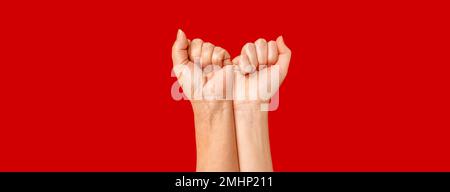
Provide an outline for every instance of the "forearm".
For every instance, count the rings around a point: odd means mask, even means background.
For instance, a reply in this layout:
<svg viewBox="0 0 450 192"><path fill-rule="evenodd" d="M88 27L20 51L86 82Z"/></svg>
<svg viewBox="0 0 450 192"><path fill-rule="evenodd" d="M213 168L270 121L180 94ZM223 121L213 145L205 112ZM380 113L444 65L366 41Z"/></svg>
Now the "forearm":
<svg viewBox="0 0 450 192"><path fill-rule="evenodd" d="M252 172L273 171L270 148L268 124L268 111L260 111L260 102L245 102L234 106L235 114L236 133L237 139L240 170L244 172L248 171Z"/></svg>
<svg viewBox="0 0 450 192"><path fill-rule="evenodd" d="M234 122L233 105L231 101L219 101L209 102L203 101L200 103L193 103L195 126L197 153L197 171L203 172L204 171L215 171L219 172L226 171L239 171L238 155Z"/></svg>

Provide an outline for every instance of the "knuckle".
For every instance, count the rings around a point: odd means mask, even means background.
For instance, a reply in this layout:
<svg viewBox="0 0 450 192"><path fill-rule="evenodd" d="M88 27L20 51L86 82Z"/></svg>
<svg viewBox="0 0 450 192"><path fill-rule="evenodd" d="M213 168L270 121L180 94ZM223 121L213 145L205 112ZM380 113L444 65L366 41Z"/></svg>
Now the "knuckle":
<svg viewBox="0 0 450 192"><path fill-rule="evenodd" d="M245 48L245 49L250 50L255 49L255 44L253 43L246 43Z"/></svg>
<svg viewBox="0 0 450 192"><path fill-rule="evenodd" d="M199 43L203 43L203 40L199 39L200 38L196 38L194 39L190 42L194 44Z"/></svg>
<svg viewBox="0 0 450 192"><path fill-rule="evenodd" d="M264 38L260 38L256 40L255 43L256 44L266 44L267 42Z"/></svg>
<svg viewBox="0 0 450 192"><path fill-rule="evenodd" d="M213 54L212 56L212 60L217 62L218 61L220 60L220 54Z"/></svg>
<svg viewBox="0 0 450 192"><path fill-rule="evenodd" d="M214 48L215 50L216 51L219 53L221 53L225 50L221 47L217 46Z"/></svg>
<svg viewBox="0 0 450 192"><path fill-rule="evenodd" d="M206 42L202 44L204 45L202 46L210 48L214 47L214 45L212 43Z"/></svg>

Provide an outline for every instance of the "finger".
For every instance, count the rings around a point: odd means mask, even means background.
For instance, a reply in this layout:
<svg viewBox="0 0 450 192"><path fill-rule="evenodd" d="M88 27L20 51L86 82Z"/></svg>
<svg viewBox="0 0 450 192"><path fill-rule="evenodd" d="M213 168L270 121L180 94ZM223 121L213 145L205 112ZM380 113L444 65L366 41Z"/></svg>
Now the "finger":
<svg viewBox="0 0 450 192"><path fill-rule="evenodd" d="M240 56L237 56L231 60L232 67L233 71L240 71L239 64Z"/></svg>
<svg viewBox="0 0 450 192"><path fill-rule="evenodd" d="M255 40L255 44L257 55L257 57L258 63L260 67L263 66L267 65L267 59L268 61L267 54L268 50L267 49L267 41L264 39L261 38L256 41Z"/></svg>
<svg viewBox="0 0 450 192"><path fill-rule="evenodd" d="M278 49L277 45L275 41L269 41L268 44L268 64L269 66L275 64L277 62L278 58Z"/></svg>
<svg viewBox="0 0 450 192"><path fill-rule="evenodd" d="M241 54L246 54L250 64L253 68L257 69L258 65L257 53L256 52L255 44L251 43L247 43L243 48Z"/></svg>
<svg viewBox="0 0 450 192"><path fill-rule="evenodd" d="M202 47L203 41L202 40L197 38L198 39L193 39L190 44L189 49L189 58L191 61L195 61L195 60L200 58L201 57Z"/></svg>
<svg viewBox="0 0 450 192"><path fill-rule="evenodd" d="M230 54L225 50L224 55L223 65L225 66L226 65L233 65L233 63L232 63Z"/></svg>
<svg viewBox="0 0 450 192"><path fill-rule="evenodd" d="M225 52L226 52L223 48L219 47L214 47L214 48L212 56L212 64L218 66L222 67L223 66L223 62L225 57Z"/></svg>
<svg viewBox="0 0 450 192"><path fill-rule="evenodd" d="M240 56L236 56L232 61L233 66L234 65L238 65L239 63Z"/></svg>
<svg viewBox="0 0 450 192"><path fill-rule="evenodd" d="M204 67L208 65L212 64L212 56L214 49L214 45L210 43L206 42L208 43L203 43L202 48L201 54L201 58L200 62L202 67Z"/></svg>
<svg viewBox="0 0 450 192"><path fill-rule="evenodd" d="M223 63L225 65L223 66L229 65L233 65L233 64L230 58L226 59L225 59Z"/></svg>
<svg viewBox="0 0 450 192"><path fill-rule="evenodd" d="M189 43L184 32L180 29L179 29L177 33L177 38L173 45L172 50L172 56L173 64L176 65L180 64L184 64L188 63L189 59L188 56L188 52L187 50L189 46Z"/></svg>
<svg viewBox="0 0 450 192"><path fill-rule="evenodd" d="M276 41L279 55L278 56L278 60L276 64L279 65L280 69L281 77L282 81L286 76L288 71L291 55L291 51L286 45L282 36L279 36Z"/></svg>
<svg viewBox="0 0 450 192"><path fill-rule="evenodd" d="M255 69L250 63L247 55L246 54L242 54L239 58L239 62L238 64L240 71L243 75L251 73L253 73Z"/></svg>

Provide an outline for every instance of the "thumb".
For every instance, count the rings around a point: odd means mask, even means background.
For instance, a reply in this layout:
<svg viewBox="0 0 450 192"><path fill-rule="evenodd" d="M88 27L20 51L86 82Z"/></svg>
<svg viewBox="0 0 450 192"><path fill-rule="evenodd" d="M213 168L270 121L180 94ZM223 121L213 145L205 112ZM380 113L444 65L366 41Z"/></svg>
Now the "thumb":
<svg viewBox="0 0 450 192"><path fill-rule="evenodd" d="M232 61L233 65L238 65L239 63L239 57L241 56L236 56Z"/></svg>
<svg viewBox="0 0 450 192"><path fill-rule="evenodd" d="M176 65L183 64L187 64L189 60L188 57L188 51L189 42L184 32L180 29L179 29L177 33L177 37L175 42L174 43L172 49L172 58L174 66Z"/></svg>
<svg viewBox="0 0 450 192"><path fill-rule="evenodd" d="M276 42L278 49L279 57L278 55L278 60L276 64L279 65L280 72L281 76L281 81L282 79L283 81L287 74L291 57L291 51L286 45L282 36L279 36L276 41Z"/></svg>

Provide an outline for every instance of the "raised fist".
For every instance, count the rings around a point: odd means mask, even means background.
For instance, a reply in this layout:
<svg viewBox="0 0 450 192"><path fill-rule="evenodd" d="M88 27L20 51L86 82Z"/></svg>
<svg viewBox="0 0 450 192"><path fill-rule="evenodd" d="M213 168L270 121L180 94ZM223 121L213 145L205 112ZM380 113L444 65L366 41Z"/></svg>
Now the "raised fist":
<svg viewBox="0 0 450 192"><path fill-rule="evenodd" d="M287 75L291 56L291 51L285 44L283 39L280 35L276 41L270 41L268 42L264 39L259 39L253 43L248 43L243 46L240 56L233 59L233 63L239 67L241 73L235 73L234 92L234 99L236 104L242 101L261 101L266 102L278 91L279 87Z"/></svg>
<svg viewBox="0 0 450 192"><path fill-rule="evenodd" d="M231 100L232 96L233 66L228 52L224 49L207 42L204 42L200 39L188 40L184 32L179 30L177 34L177 38L172 48L172 58L174 67L174 71L179 83L183 89L184 94L191 100L222 100L226 99Z"/></svg>

